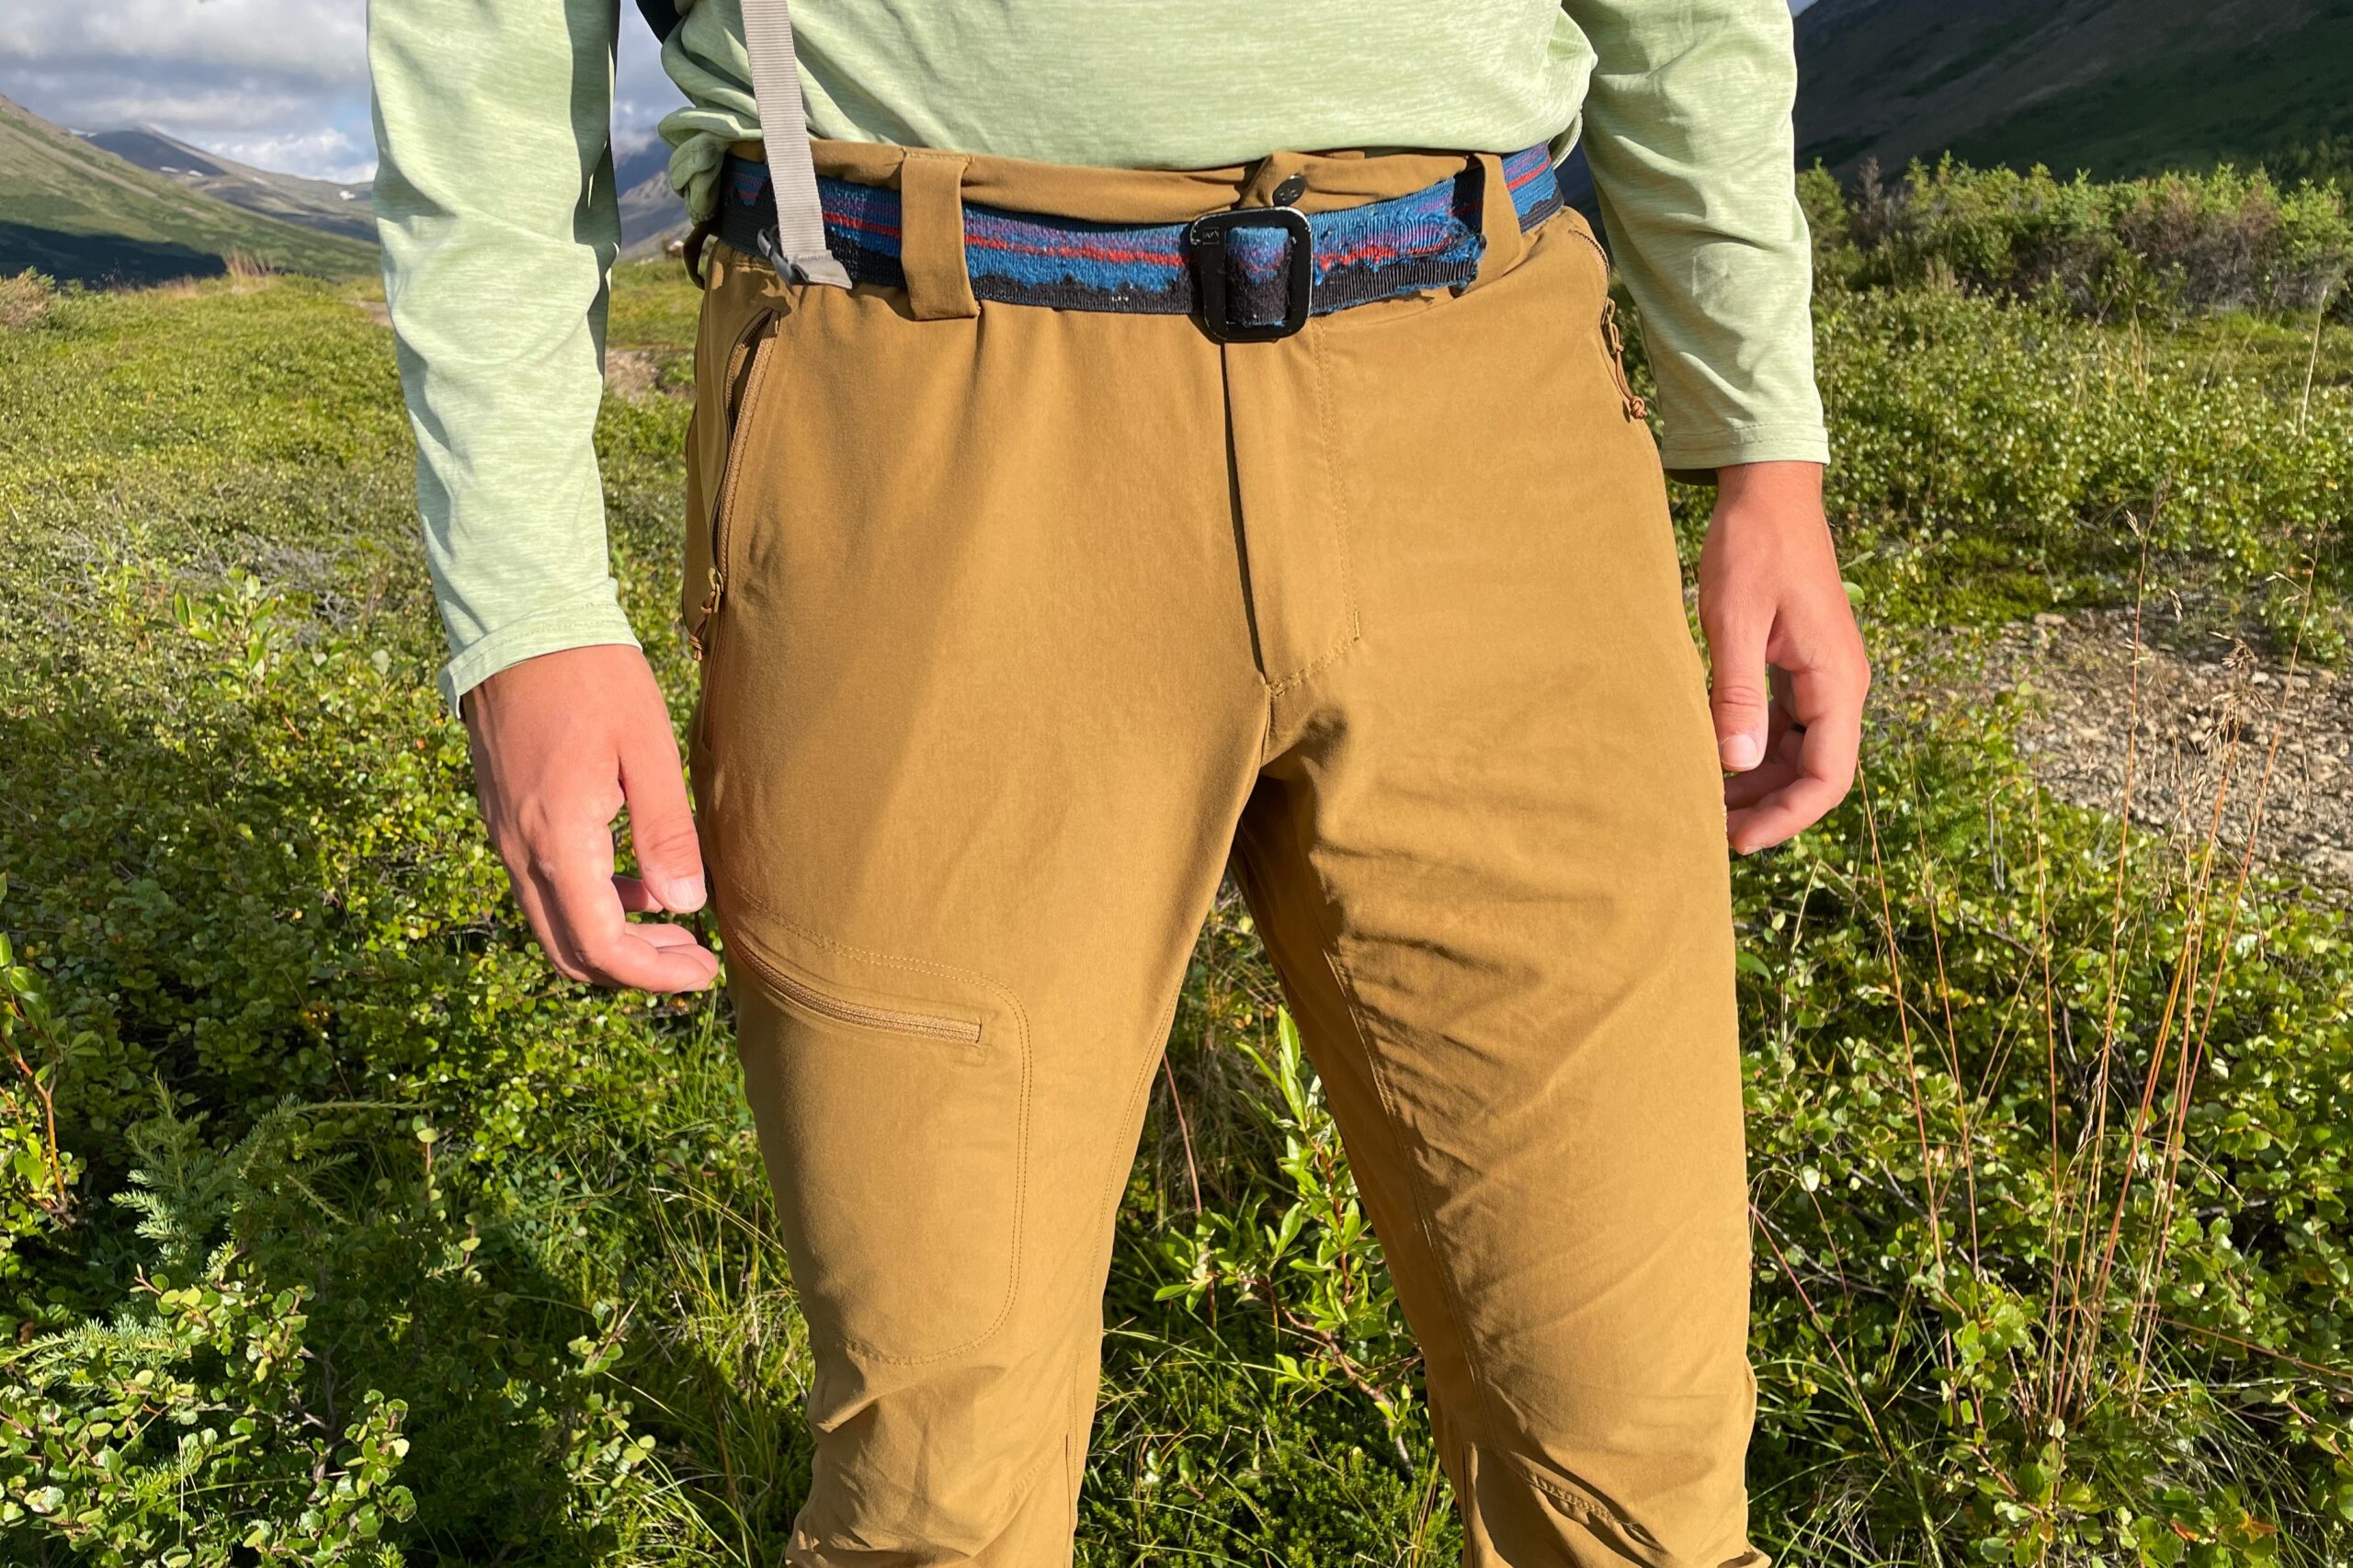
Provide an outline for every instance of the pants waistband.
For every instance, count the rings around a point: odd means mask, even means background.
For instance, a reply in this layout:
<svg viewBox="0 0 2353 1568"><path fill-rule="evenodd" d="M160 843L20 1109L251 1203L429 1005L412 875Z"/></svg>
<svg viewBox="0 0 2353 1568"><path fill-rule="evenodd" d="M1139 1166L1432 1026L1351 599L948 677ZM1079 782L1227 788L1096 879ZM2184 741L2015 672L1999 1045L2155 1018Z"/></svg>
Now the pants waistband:
<svg viewBox="0 0 2353 1568"><path fill-rule="evenodd" d="M980 300L1064 309L1200 316L1213 336L1280 336L1305 318L1429 290L1469 287L1488 268L1518 259L1521 237L1558 213L1564 203L1545 145L1506 155L1281 156L1248 169L1177 174L1145 171L1069 171L911 149L845 153L843 144L820 143L819 179L828 248L858 282L907 290L917 317L972 315ZM775 212L765 163L733 153L723 168L714 233L737 250L757 256ZM1029 210L975 199L979 194L1036 197L1081 212ZM1144 221L1108 221L1101 212L1137 212ZM1393 194L1401 177L1427 182Z"/></svg>

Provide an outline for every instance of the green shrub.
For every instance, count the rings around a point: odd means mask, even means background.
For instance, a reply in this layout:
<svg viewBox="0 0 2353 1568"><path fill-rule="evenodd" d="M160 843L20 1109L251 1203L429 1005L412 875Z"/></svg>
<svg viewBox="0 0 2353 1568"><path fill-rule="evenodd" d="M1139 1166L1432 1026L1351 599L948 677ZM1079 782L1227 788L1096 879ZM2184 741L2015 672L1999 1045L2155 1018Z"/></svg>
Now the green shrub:
<svg viewBox="0 0 2353 1568"><path fill-rule="evenodd" d="M1933 742L1879 746L1865 797L1792 853L1743 865L1753 1172L1760 1259L1757 1329L1766 1395L1757 1460L1768 1511L1806 1524L1811 1545L1923 1553L1923 1529L1948 1530L1993 1561L2330 1562L2347 1543L2347 1265L2336 1232L2353 1171L2353 957L2331 903L2260 875L2241 884L2234 855L2118 834L2113 823L2040 800L1990 733L1973 745L1948 722Z"/></svg>
<svg viewBox="0 0 2353 1568"><path fill-rule="evenodd" d="M0 1052L9 1074L0 1087L0 1281L20 1276L28 1267L20 1247L57 1233L72 1220L82 1173L82 1161L59 1142L55 1100L57 1076L70 1048L62 1039L40 974L19 963L5 932L0 932ZM6 905L6 878L0 875L0 905Z"/></svg>
<svg viewBox="0 0 2353 1568"><path fill-rule="evenodd" d="M474 822L463 740L426 684L437 650L414 544L397 397L381 330L324 287L277 278L245 294L60 295L40 331L0 335L0 503L20 568L0 583L0 867L15 874L0 909L0 1561L253 1562L774 1562L807 1482L806 1348L735 1080L724 1004L607 996L557 981L538 960ZM1757 1532L1790 1561L2324 1564L2353 1554L2344 1222L2353 976L2338 914L2315 896L2139 835L2044 799L2003 748L1998 716L1891 714L1877 728L1861 801L1790 851L1738 868L1756 1231ZM1247 919L1229 898L1202 938L1120 1227L1084 1562L1438 1562L1457 1551L1402 1324ZM2130 593L2145 534L2155 576L2240 595L2283 629L2308 618L2268 581L2345 533L2347 394L2325 381L2302 410L2280 364L2222 369L2190 332L2154 338L1948 288L1857 292L1825 294L1823 361L1843 456L1833 494L1885 663L1890 623L1972 619ZM598 432L625 597L648 631L667 624L682 408L651 398L608 406ZM657 671L680 692L684 662L654 639ZM676 312L668 294L620 318L651 324Z"/></svg>
<svg viewBox="0 0 2353 1568"><path fill-rule="evenodd" d="M1847 532L1848 571L1926 619L1956 619L1973 587L1988 597L1991 619L2071 602L2130 600L2144 541L2152 554L2151 582L2207 589L2248 604L2317 557L2326 584L2343 588L2353 534L2353 392L2322 388L2309 413L2265 378L2208 371L2153 343L1945 290L1831 296L1819 312L1824 388L1838 454L1828 493L1834 517Z"/></svg>
<svg viewBox="0 0 2353 1568"><path fill-rule="evenodd" d="M2314 348L2308 335L2255 344L2100 326L2052 310L1943 288L1824 292L1816 301L1817 368L1834 449L1825 493L1846 569L1884 619L1933 624L1996 622L2042 610L2131 603L2141 584L2188 596L2225 626L2283 633L2296 624L2307 570L2317 570L2321 609L2307 632L2307 655L2327 655L2343 642L2344 600L2353 572L2353 389L2343 374L2306 386ZM1703 534L1712 491L1677 486L1673 503L1689 550ZM1654 384L1639 344L1631 369L1645 392Z"/></svg>
<svg viewBox="0 0 2353 1568"><path fill-rule="evenodd" d="M410 1445L399 1433L405 1408L369 1388L346 1415L310 1406L319 1392L303 1372L306 1321L300 1287L274 1290L257 1276L249 1249L267 1206L290 1191L309 1195L315 1173L303 1169L298 1118L283 1107L263 1117L236 1148L216 1154L197 1143L194 1125L165 1113L131 1134L141 1161L116 1202L142 1215L136 1231L153 1248L137 1271L131 1300L111 1317L32 1338L0 1369L0 1540L36 1560L48 1538L98 1563L227 1564L246 1562L397 1564L380 1535L414 1514L414 1495L393 1481ZM214 1241L230 1226L245 1236Z"/></svg>
<svg viewBox="0 0 2353 1568"><path fill-rule="evenodd" d="M2264 173L2171 174L2125 182L2056 179L2048 170L1972 169L1947 159L1931 167L1915 163L1892 189L1873 165L1864 167L1852 197L1834 217L1817 176L1810 187L1809 214L1831 221L1825 249L1833 274L1856 286L1913 286L1944 279L2000 297L2054 301L2075 312L2105 319L2237 309L2310 314L2331 303L2342 320L2353 312L2343 289L2353 256L2353 226L2341 191L2308 183L2283 191Z"/></svg>

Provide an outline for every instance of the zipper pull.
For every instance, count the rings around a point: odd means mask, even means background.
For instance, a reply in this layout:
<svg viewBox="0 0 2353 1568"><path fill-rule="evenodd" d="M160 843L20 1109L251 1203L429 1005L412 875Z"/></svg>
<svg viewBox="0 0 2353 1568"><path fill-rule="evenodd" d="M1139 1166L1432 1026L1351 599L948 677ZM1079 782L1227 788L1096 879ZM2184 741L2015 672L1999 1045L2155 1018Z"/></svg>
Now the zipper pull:
<svg viewBox="0 0 2353 1568"><path fill-rule="evenodd" d="M1635 421L1647 416L1647 401L1633 391L1624 365L1622 337L1618 323L1616 301L1613 297L1605 299L1601 324L1610 357L1615 381L1627 417Z"/></svg>
<svg viewBox="0 0 2353 1568"><path fill-rule="evenodd" d="M724 574L714 565L709 571L707 594L698 610L695 625L689 630L688 639L690 660L700 663L706 653L703 632L719 608L724 587Z"/></svg>

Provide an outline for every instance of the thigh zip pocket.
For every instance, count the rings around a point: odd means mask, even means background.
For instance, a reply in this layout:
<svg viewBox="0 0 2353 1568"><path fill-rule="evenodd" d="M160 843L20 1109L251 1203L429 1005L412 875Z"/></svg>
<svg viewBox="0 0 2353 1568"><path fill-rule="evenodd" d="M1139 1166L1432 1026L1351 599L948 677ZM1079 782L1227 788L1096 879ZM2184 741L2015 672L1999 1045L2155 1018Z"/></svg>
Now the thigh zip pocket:
<svg viewBox="0 0 2353 1568"><path fill-rule="evenodd" d="M1013 995L983 976L940 965L863 951L821 938L766 911L734 903L726 937L751 994L739 994L740 1054L804 1312L813 1328L874 1359L906 1363L950 1357L985 1342L1006 1319L1017 1287L1029 1118L1029 1066L1026 1018Z"/></svg>
<svg viewBox="0 0 2353 1568"><path fill-rule="evenodd" d="M736 336L725 365L719 406L727 431L726 454L716 485L706 526L709 561L703 597L691 618L688 632L690 657L703 661L715 632L733 556L729 547L734 493L742 478L746 434L774 344L775 312L763 310L753 316Z"/></svg>

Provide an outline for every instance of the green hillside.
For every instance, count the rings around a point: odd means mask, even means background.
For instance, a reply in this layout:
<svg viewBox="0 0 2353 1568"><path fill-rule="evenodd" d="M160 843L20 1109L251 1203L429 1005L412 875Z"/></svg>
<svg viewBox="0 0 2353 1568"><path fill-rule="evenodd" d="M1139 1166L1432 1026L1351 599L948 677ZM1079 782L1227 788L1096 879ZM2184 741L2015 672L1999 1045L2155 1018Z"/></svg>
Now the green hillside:
<svg viewBox="0 0 2353 1568"><path fill-rule="evenodd" d="M171 176L141 169L0 97L0 277L31 267L61 279L95 283L142 283L222 273L231 255L244 255L277 269L335 277L369 271L375 267L375 247L350 237L314 231L231 206Z"/></svg>
<svg viewBox="0 0 2353 1568"><path fill-rule="evenodd" d="M128 127L81 135L80 139L144 169L167 176L184 188L193 188L235 207L304 227L341 234L372 245L377 238L368 181L344 184L256 168L204 150L147 127Z"/></svg>
<svg viewBox="0 0 2353 1568"><path fill-rule="evenodd" d="M1961 7L1941 0L1820 0L1799 17L1801 155L1847 174L1869 157L1890 168L1948 152L1976 165L2046 164L2063 175L2082 169L2104 179L2258 162L2286 175L2346 173L2345 147L2353 138L2353 96L2345 85L2353 60L2353 0L1988 0Z"/></svg>

